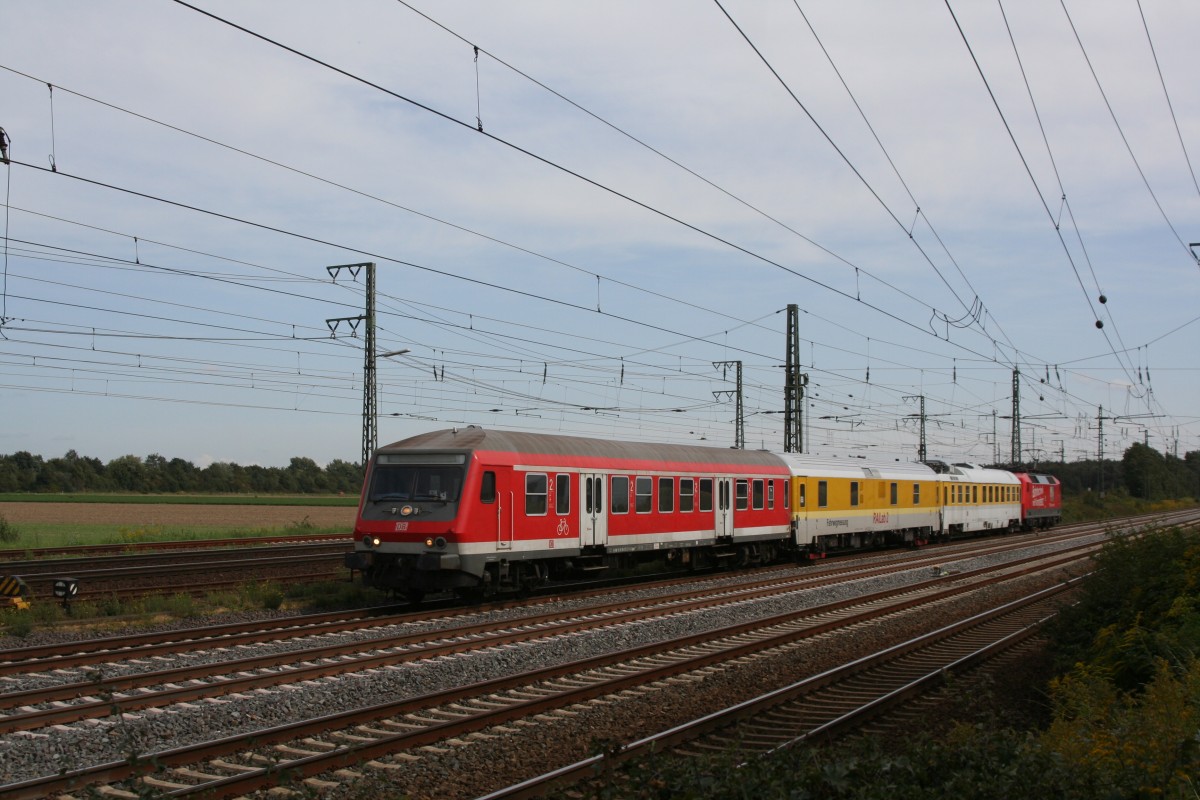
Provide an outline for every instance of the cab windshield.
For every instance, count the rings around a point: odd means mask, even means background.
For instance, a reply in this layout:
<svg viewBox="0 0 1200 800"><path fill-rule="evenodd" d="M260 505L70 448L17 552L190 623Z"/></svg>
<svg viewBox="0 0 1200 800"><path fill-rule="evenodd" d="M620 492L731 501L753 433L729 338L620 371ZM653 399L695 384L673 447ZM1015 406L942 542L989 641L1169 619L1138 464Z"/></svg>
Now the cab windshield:
<svg viewBox="0 0 1200 800"><path fill-rule="evenodd" d="M392 465L380 463L374 468L368 500L372 502L393 501L419 502L423 501L456 502L459 496L463 480L464 467L458 466L412 465Z"/></svg>

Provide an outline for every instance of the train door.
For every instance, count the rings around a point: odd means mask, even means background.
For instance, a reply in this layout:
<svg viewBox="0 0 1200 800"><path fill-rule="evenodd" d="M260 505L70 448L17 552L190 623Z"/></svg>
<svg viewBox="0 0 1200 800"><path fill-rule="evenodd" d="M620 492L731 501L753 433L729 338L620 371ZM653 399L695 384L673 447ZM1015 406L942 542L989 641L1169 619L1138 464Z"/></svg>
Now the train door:
<svg viewBox="0 0 1200 800"><path fill-rule="evenodd" d="M938 506L938 529L937 533L939 537L945 537L948 535L947 520L948 507L950 500L950 483L935 483L935 489Z"/></svg>
<svg viewBox="0 0 1200 800"><path fill-rule="evenodd" d="M808 476L793 476L791 483L793 495L791 499L792 519L795 545L802 547L810 542L810 535L808 523L808 501L807 492Z"/></svg>
<svg viewBox="0 0 1200 800"><path fill-rule="evenodd" d="M605 491L607 476L603 474L594 474L582 473L580 477L580 546L604 546L607 541L607 513Z"/></svg>
<svg viewBox="0 0 1200 800"><path fill-rule="evenodd" d="M491 466L485 466L481 468L478 522L472 521L471 527L476 530L481 541L496 541L501 548L511 546L511 527L508 512L510 493L505 482L505 474Z"/></svg>
<svg viewBox="0 0 1200 800"><path fill-rule="evenodd" d="M513 479L513 473L508 470L494 472L495 493L496 539L498 550L506 550L512 548L515 524L515 510L516 506L514 493L512 485ZM485 472L485 482L488 477Z"/></svg>
<svg viewBox="0 0 1200 800"><path fill-rule="evenodd" d="M733 536L734 532L732 479L726 478L717 478L715 512L715 534L717 538Z"/></svg>

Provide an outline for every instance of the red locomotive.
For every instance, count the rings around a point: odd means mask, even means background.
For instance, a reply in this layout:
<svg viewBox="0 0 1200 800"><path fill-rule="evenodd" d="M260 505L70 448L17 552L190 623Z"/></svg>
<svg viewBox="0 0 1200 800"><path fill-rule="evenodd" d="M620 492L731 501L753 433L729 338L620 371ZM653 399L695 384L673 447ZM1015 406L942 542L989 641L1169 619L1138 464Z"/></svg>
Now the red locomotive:
<svg viewBox="0 0 1200 800"><path fill-rule="evenodd" d="M1023 530L1043 529L1059 523L1062 517L1062 497L1061 486L1057 478L1051 475L1036 473L1015 473L1021 485L1021 520Z"/></svg>

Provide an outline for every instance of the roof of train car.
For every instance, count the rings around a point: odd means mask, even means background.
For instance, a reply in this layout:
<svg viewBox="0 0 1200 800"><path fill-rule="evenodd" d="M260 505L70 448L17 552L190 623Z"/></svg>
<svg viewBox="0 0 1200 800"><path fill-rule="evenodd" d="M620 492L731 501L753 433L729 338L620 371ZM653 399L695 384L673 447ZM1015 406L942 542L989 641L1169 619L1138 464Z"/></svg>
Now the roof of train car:
<svg viewBox="0 0 1200 800"><path fill-rule="evenodd" d="M981 467L974 465L954 464L949 467L948 475L962 477L973 482L984 483L1015 484L1019 483L1018 478L1012 473L1006 470Z"/></svg>
<svg viewBox="0 0 1200 800"><path fill-rule="evenodd" d="M759 466L782 470L786 467L779 455L766 451L750 450L694 445L631 442L552 434L519 432L485 429L477 425L422 434L381 447L380 451L410 450L469 451L479 450L542 456L565 456L687 463L726 463L744 466Z"/></svg>
<svg viewBox="0 0 1200 800"><path fill-rule="evenodd" d="M895 462L853 458L841 458L791 453L779 454L794 475L817 474L823 476L865 479L928 480L936 478L936 473L926 465L918 462Z"/></svg>

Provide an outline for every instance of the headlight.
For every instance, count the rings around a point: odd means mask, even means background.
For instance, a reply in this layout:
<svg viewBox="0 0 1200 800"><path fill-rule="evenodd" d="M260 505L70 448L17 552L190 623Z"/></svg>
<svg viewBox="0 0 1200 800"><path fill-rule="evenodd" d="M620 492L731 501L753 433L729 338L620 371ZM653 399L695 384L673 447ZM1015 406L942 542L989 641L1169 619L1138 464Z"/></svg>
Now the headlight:
<svg viewBox="0 0 1200 800"><path fill-rule="evenodd" d="M445 549L447 542L444 537L438 536L440 537L428 537L425 541L425 546L428 548L435 548L439 550Z"/></svg>
<svg viewBox="0 0 1200 800"><path fill-rule="evenodd" d="M368 534L363 537L362 541L365 547L372 548L378 548L382 542L379 537Z"/></svg>

